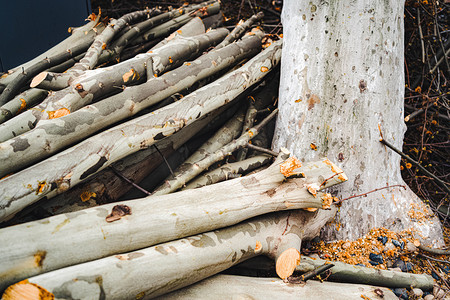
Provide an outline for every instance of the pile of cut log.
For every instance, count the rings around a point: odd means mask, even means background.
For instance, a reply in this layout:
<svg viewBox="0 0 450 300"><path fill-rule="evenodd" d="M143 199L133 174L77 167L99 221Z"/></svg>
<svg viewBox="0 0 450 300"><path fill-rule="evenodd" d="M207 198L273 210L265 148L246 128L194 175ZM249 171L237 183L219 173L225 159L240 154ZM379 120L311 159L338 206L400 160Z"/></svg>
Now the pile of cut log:
<svg viewBox="0 0 450 300"><path fill-rule="evenodd" d="M345 173L327 159L303 163L283 149L279 154L269 150L274 124L282 41L263 32L257 25L264 16L260 13L239 24L230 32L223 27L219 1L210 1L166 11L157 8L129 13L116 20L93 15L85 26L71 29L71 36L39 57L4 74L0 80L0 198L0 292L4 292L2 299L148 299L178 290L166 298L220 298L224 295L246 295L257 298L285 298L297 293L324 295L331 292L344 291L344 295L373 295L377 290L368 286L325 284L292 287L294 272L313 272L305 281L333 266L332 273L344 280L386 286L396 278L395 286L415 286L429 288L434 282L425 276L376 272L339 263L333 264L301 257L300 248L302 241L314 238L326 222L332 219L336 211L332 196L322 191L347 180ZM280 281L225 275L216 276L188 289L181 289L262 254L272 258ZM391 293L388 289L378 288L387 297Z"/></svg>

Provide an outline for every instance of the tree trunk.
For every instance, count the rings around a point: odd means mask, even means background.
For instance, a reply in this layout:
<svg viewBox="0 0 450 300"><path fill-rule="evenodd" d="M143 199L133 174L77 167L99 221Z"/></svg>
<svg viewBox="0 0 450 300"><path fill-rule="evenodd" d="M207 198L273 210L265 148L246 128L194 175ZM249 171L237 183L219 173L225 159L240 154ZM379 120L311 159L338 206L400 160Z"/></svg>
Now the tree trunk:
<svg viewBox="0 0 450 300"><path fill-rule="evenodd" d="M138 250L134 252L111 256L101 259L53 271L36 276L10 286L5 292L2 299L19 299L27 293L38 290L49 295L53 294L57 298L105 299L147 299L161 295L186 286L213 275L249 258L265 254L277 260L277 265L282 265L279 261L281 256L284 263L292 266L291 275L299 261L299 250L290 248L280 254L280 245L288 246L290 241L296 239L291 247L298 247L300 242L312 238L317 235L324 224L331 219L335 211L334 209L322 214L299 211L268 214L230 227ZM298 256L291 260L287 260L285 252L296 252ZM126 236L132 238L132 234Z"/></svg>
<svg viewBox="0 0 450 300"><path fill-rule="evenodd" d="M310 163L296 169L295 173L302 174L306 177L287 180L281 169L292 160L283 161L290 154L282 153L279 159L269 168L253 175L197 189L161 196L152 196L141 199L106 205L68 214L60 215L46 219L5 228L0 230L0 254L4 261L0 266L0 283L9 284L33 275L123 252L129 251L235 224L252 217L274 211L307 208L326 208L330 206L328 194L319 193L311 194L310 185L320 185L324 178L329 178L341 171L326 161ZM342 183L341 179L336 178L326 186Z"/></svg>
<svg viewBox="0 0 450 300"><path fill-rule="evenodd" d="M284 35L279 106L280 110L273 144L275 148L286 147L302 160L315 160L319 157L326 156L336 161L349 177L349 181L336 189L340 197L345 198L350 195L363 193L389 185L404 184L400 172L400 157L379 142L380 135L401 149L405 126L403 120L403 96L404 92L403 55L403 1L354 1L350 4L344 1L314 1L285 1L283 10ZM417 196L408 189L390 188L359 198L344 201L336 221L342 227L338 230L334 225L326 228L326 239L355 239L365 234L373 227L384 227L398 230L414 227L433 244L442 244L442 232L437 218L425 219L416 222L407 217L412 205L418 205L427 210Z"/></svg>
<svg viewBox="0 0 450 300"><path fill-rule="evenodd" d="M316 300L331 299L331 294L333 300L368 299L379 299L379 294L374 290L377 289L383 293L383 300L398 300L398 298L390 289L380 287L358 284L349 284L335 283L326 281L322 282L311 280L306 282L306 284L290 284L281 282L279 278L261 278L227 275L216 275L198 283L165 295L157 299L171 300L194 299L200 300L219 299L227 300L244 299L301 299Z"/></svg>

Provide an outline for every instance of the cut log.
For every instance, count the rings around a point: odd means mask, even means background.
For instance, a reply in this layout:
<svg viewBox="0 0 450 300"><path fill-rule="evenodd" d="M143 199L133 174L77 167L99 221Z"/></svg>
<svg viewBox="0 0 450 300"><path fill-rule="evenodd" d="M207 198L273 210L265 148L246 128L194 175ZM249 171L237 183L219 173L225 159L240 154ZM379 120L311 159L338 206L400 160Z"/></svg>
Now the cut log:
<svg viewBox="0 0 450 300"><path fill-rule="evenodd" d="M8 220L16 213L31 204L45 197L50 198L69 189L120 159L137 151L149 147L162 138L169 136L214 110L231 102L245 90L261 80L273 68L278 64L281 54L282 40L276 42L235 71L229 73L210 84L192 93L180 100L153 113L129 121L98 134L74 146L20 172L0 180L0 222ZM229 46L238 44L234 43Z"/></svg>
<svg viewBox="0 0 450 300"><path fill-rule="evenodd" d="M336 261L327 261L335 265L331 270L330 280L344 282L366 284L381 286L392 288L419 288L423 290L431 290L435 282L431 276L426 274L416 274L392 271L367 268L367 267L352 265ZM327 262L326 260L318 259L313 259L308 257L302 256L302 263L298 266L296 270L302 272L307 272Z"/></svg>
<svg viewBox="0 0 450 300"><path fill-rule="evenodd" d="M271 156L264 155L260 155L238 162L225 164L211 171L205 173L190 181L182 190L187 189L193 189L223 181L233 178L233 176L241 174L246 173L260 167L265 165L271 161Z"/></svg>
<svg viewBox="0 0 450 300"><path fill-rule="evenodd" d="M398 298L390 289L381 287L358 284L347 284L328 282L309 281L305 284L287 284L276 278L259 278L229 275L216 275L197 283L155 299L163 300L188 299L206 300L213 299L235 300L236 299L251 299L266 300L279 299L297 299L320 300L326 299L343 300L380 299L380 291L383 296L382 299L387 300L398 300Z"/></svg>
<svg viewBox="0 0 450 300"><path fill-rule="evenodd" d="M268 169L252 175L193 190L161 196L152 196L140 199L109 204L72 213L60 215L37 221L0 229L0 254L4 262L0 266L0 281L9 284L33 275L111 255L117 253L130 251L195 234L233 225L252 217L274 211L304 208L329 208L328 194L317 193L313 196L308 189L307 181L318 185L323 179L341 171L324 161L312 163L296 169L295 174L303 173L306 177L287 180L281 172L284 166L290 163L290 159L283 163L282 157L286 158L287 153L283 153L277 161ZM123 208L128 214L114 222L109 222L108 215L113 213L116 208ZM281 255L286 249L280 246L276 255ZM286 235L289 241L288 245L292 246L291 237ZM322 170L317 177L317 166Z"/></svg>
<svg viewBox="0 0 450 300"><path fill-rule="evenodd" d="M13 98L12 100L0 107L0 124L12 118L16 115L34 106L46 98L48 94L47 90L33 88L25 91Z"/></svg>
<svg viewBox="0 0 450 300"><path fill-rule="evenodd" d="M182 26L187 23L191 20L196 17L200 17L202 18L214 15L219 13L220 9L220 5L219 1L209 1L202 4L198 5L196 10L186 14L180 16L145 32L133 40L128 44L132 45L136 45L143 44L151 40L155 39L159 37L166 36L178 29Z"/></svg>
<svg viewBox="0 0 450 300"><path fill-rule="evenodd" d="M179 66L186 60L195 58L209 47L219 42L227 31L221 30L211 32L194 37L200 31L204 33L204 24L196 17L191 21L189 26L183 30L183 37L193 37L192 39L186 39L170 40L170 45L152 52L139 55L131 59L110 67L86 71L75 80L70 87L50 94L41 104L4 124L0 125L0 141L5 141L19 135L36 127L39 121L43 119L49 119L54 116L57 111L73 112L101 97L121 92L123 87L143 82L147 76L147 67L151 65L154 74L160 75L168 70ZM41 80L40 76L47 78L50 74L44 72L34 78L37 82Z"/></svg>
<svg viewBox="0 0 450 300"><path fill-rule="evenodd" d="M0 130L4 130L0 135L1 139L10 138L0 145L0 157L10 156L14 150L10 147L16 139L29 140L29 146L22 150L21 157L25 159L19 164L11 163L11 167L7 172L13 171L49 156L62 148L78 141L105 127L131 116L177 92L189 87L197 81L209 76L242 59L255 53L258 48L253 49L248 46L259 46L259 38L254 39L226 51L206 54L198 59L199 64L194 67L184 66L170 73L156 78L157 75L171 68L171 64L180 65L187 59L194 57L222 39L228 31L224 29L219 29L191 38L180 38L164 47L158 49L156 53L144 54L142 58L134 62L119 64L109 69L103 70L85 79L73 86L56 93L55 97L47 98L44 104L39 105L26 115L18 116L22 124L29 116L33 121L33 126L38 121L35 128L22 134L14 139L10 137L18 131L12 132L9 126L19 125L15 118L1 125ZM77 108L117 89L117 85L123 83L131 84L142 81L146 76L147 68L150 63L155 76L145 84L131 87L118 94L88 106ZM216 60L223 60L215 66L211 62ZM201 69L209 62L209 69ZM114 77L109 73L114 72ZM71 113L75 109L79 109Z"/></svg>
<svg viewBox="0 0 450 300"><path fill-rule="evenodd" d="M36 218L40 219L58 214L73 212L100 205L117 201L123 195L133 188L131 185L120 178L110 168L106 168L88 180L68 191L45 201L40 201L22 211L11 220L13 224L17 224L36 220ZM114 163L110 166L122 173L122 175L136 183L138 183L155 170L157 166L164 162L163 157L158 152L155 147L149 147ZM217 110L205 116L205 117L182 129L173 135L154 144L164 156L168 157L178 149L213 120L221 110Z"/></svg>
<svg viewBox="0 0 450 300"><path fill-rule="evenodd" d="M170 20L181 15L186 13L194 9L192 5L190 6L183 7L176 9L160 14L149 19L141 22L132 27L126 32L117 38L111 45L111 46L104 50L99 57L98 64L102 64L112 60L119 60L120 54L123 50L133 38L137 37L141 32L148 30L154 27Z"/></svg>
<svg viewBox="0 0 450 300"><path fill-rule="evenodd" d="M231 43L237 40L243 36L245 32L249 30L254 24L258 22L264 17L264 13L262 11L251 17L246 21L245 22L241 21L233 30L216 48L219 49L226 46Z"/></svg>
<svg viewBox="0 0 450 300"><path fill-rule="evenodd" d="M199 281L215 274L249 258L263 254L274 257L280 243L284 241L286 236L301 234L300 239L309 239L317 235L324 224L334 216L335 210L329 210L326 218L323 214L312 213L303 211L295 211L291 213L276 213L263 216L223 229L209 232L139 250L134 252L111 256L101 259L61 269L35 276L11 286L5 291L3 298L33 289L37 287L51 293L57 298L121 299L146 298L156 297ZM89 244L83 244L83 248L91 246ZM43 262L44 267L48 254ZM128 243L122 240L123 245ZM133 236L128 235L123 238Z"/></svg>

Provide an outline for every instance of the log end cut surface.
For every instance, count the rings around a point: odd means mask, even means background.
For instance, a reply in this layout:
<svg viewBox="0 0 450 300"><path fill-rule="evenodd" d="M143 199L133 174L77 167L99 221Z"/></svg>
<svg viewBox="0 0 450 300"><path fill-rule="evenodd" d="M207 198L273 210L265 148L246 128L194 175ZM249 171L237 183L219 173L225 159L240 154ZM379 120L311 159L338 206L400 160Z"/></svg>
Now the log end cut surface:
<svg viewBox="0 0 450 300"><path fill-rule="evenodd" d="M293 274L294 271L299 264L301 259L300 257L300 253L297 249L293 248L290 248L281 253L276 262L276 272L278 276L282 279L285 279Z"/></svg>
<svg viewBox="0 0 450 300"><path fill-rule="evenodd" d="M48 72L41 72L33 78L30 84L30 87L33 88L37 86L43 81L44 81L47 76Z"/></svg>
<svg viewBox="0 0 450 300"><path fill-rule="evenodd" d="M38 285L28 282L28 280L23 280L7 288L3 295L1 299L4 300L20 300L18 299L24 300L33 299L46 300L55 299L54 295Z"/></svg>

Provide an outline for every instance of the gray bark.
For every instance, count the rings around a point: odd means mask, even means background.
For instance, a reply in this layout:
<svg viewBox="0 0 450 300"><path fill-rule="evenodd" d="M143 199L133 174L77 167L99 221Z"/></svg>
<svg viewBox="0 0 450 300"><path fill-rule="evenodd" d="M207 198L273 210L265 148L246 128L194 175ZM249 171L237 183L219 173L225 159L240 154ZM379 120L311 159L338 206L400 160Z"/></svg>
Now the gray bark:
<svg viewBox="0 0 450 300"><path fill-rule="evenodd" d="M192 37L192 39L183 39L171 40L170 44L163 48L147 53L138 55L131 59L108 68L86 71L75 80L70 87L50 94L43 102L34 109L26 112L0 127L0 141L5 141L21 134L34 128L41 119L49 119L56 111L73 112L103 96L120 92L124 86L128 86L142 82L147 76L147 67L151 64L151 69L158 75L180 65L187 59L191 59L209 47L220 41L225 33L222 29L194 37L199 32L204 33L205 29L201 21L196 18L191 21L191 25L183 31L183 37ZM41 76L46 76L44 71Z"/></svg>
<svg viewBox="0 0 450 300"><path fill-rule="evenodd" d="M271 161L271 156L266 156L262 155L260 156L255 156L251 158L238 162L225 164L211 171L205 173L190 181L183 189L192 189L201 187L223 181L233 178L237 175L241 175L244 173L248 172L265 165Z"/></svg>
<svg viewBox="0 0 450 300"><path fill-rule="evenodd" d="M231 300L242 299L256 299L260 300L287 299L297 299L320 300L326 299L341 300L350 300L348 299L361 300L363 295L369 299L379 299L379 294L374 290L377 289L383 293L383 299L388 300L398 300L398 298L390 289L381 287L358 284L346 284L329 282L309 281L304 284L288 284L283 282L277 278L261 278L227 275L216 275L195 284L157 298L161 300L190 299L204 300L215 299Z"/></svg>
<svg viewBox="0 0 450 300"><path fill-rule="evenodd" d="M0 168L0 174L8 174L45 158L65 147L117 122L134 115L140 111L163 100L173 94L181 91L225 68L233 65L241 60L258 52L262 37L253 36L217 51L213 51L202 56L196 60L159 77L152 78L144 84L127 88L121 93L87 106L65 116L45 121L41 120L36 128L17 137L4 142L0 144L0 158L9 158ZM183 43L187 49L180 49L171 44L170 48L178 50L185 54L197 53L211 44L208 38L206 43L201 44L196 40L190 40L187 45ZM19 151L15 146L18 142L26 142L27 146L20 148L20 157L15 153ZM134 76L133 69L124 74L123 78ZM155 66L158 62L156 55L152 60ZM170 56L162 57L168 59L168 65L172 61ZM160 48L160 52L167 52L164 48ZM224 37L224 31L219 37Z"/></svg>
<svg viewBox="0 0 450 300"><path fill-rule="evenodd" d="M329 211L327 216L306 212L296 211L292 213L275 213L256 218L225 229L217 230L139 250L134 252L111 256L101 259L53 271L29 278L8 288L3 297L21 294L15 294L38 288L53 294L56 298L123 299L131 299L136 297L147 299L164 294L196 282L215 274L249 258L264 254L274 258L280 243L293 236L297 236L301 239L310 239L319 233L321 227L334 215L334 211Z"/></svg>
<svg viewBox="0 0 450 300"><path fill-rule="evenodd" d="M100 205L117 201L120 197L128 192L133 187L116 175L110 168L106 168L88 180L78 185L66 192L45 201L40 201L22 211L21 213L11 220L14 224L37 220L35 215L44 215L41 218L58 214L73 212ZM162 157L158 152L155 147L149 147L114 163L110 166L122 173L122 175L136 183L140 182L151 173L164 161ZM194 123L182 129L178 132L156 143L155 144L165 157L169 156L181 147L190 139L212 121L220 110L211 113Z"/></svg>
<svg viewBox="0 0 450 300"><path fill-rule="evenodd" d="M206 155L203 159L196 162L185 168L181 169L179 173L167 180L153 192L153 195L161 195L173 192L179 189L192 179L207 169L213 164L222 160L240 148L245 146L252 138L258 134L261 129L269 120L265 120L264 125L262 121L258 127L253 127L237 139L225 145L213 153ZM276 115L275 110L271 118Z"/></svg>
<svg viewBox="0 0 450 300"><path fill-rule="evenodd" d="M48 94L47 90L33 88L25 91L15 97L8 102L0 107L0 124L10 119L28 109L34 106L46 98Z"/></svg>
<svg viewBox="0 0 450 300"><path fill-rule="evenodd" d="M388 185L405 184L400 175L400 157L380 143L380 130L386 140L395 142L394 146L401 149L405 127L403 119L404 69L403 29L404 1L356 1L351 4L342 1L330 2L316 1L286 1L283 9L284 38L279 104L280 110L273 142L274 148L286 147L303 160L309 160L324 156L337 160L339 165L349 176L349 182L337 188L336 192L342 198L371 191ZM374 227L385 227L393 230L414 229L429 238L430 244L442 245L442 231L437 218L415 221L407 215L413 205L419 205L425 211L429 210L410 189L392 188L343 202L338 217L342 226L338 232L334 225L326 228L324 238L329 239L355 239L362 236ZM312 143L318 150L311 149Z"/></svg>
<svg viewBox="0 0 450 300"><path fill-rule="evenodd" d="M376 285L392 288L419 288L425 290L431 290L436 281L428 274L416 274L368 268L366 267L351 265L337 261L327 261L335 266L330 269L331 273L330 280L342 282ZM297 271L304 272L310 271L317 267L322 265L327 262L326 260L318 259L310 259L312 258L302 256L302 263L297 267Z"/></svg>
<svg viewBox="0 0 450 300"><path fill-rule="evenodd" d="M24 69L29 67L38 62L46 58L62 52L72 47L84 42L87 39L94 40L97 34L99 34L104 30L104 26L99 25L100 15L94 20L93 20L81 27L77 28L73 28L71 31L71 35L60 43L33 59L8 71L7 76L0 78L0 86L7 86L18 75L22 72L22 68Z"/></svg>
<svg viewBox="0 0 450 300"><path fill-rule="evenodd" d="M267 73L278 64L281 54L281 41L273 44L238 69L229 73L210 84L192 93L180 100L153 113L129 121L98 134L74 146L20 172L0 180L0 222L7 220L25 207L45 197L50 198L69 189L120 159L137 151L148 147L165 137L169 136L214 110L229 103L251 86L264 78ZM237 44L232 44L233 48Z"/></svg>

